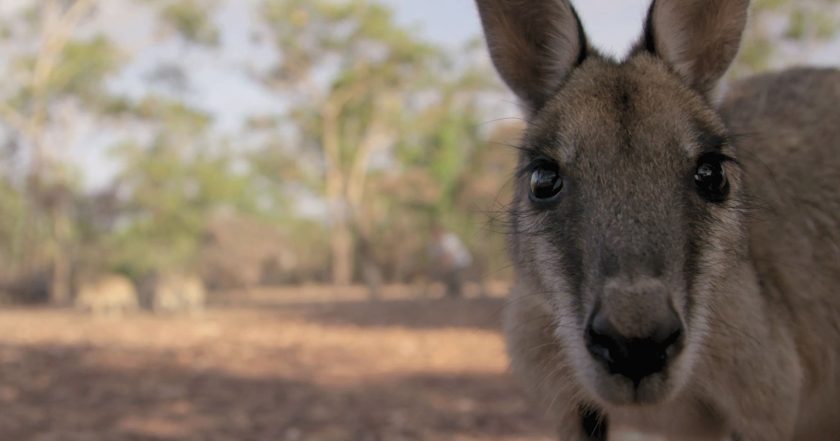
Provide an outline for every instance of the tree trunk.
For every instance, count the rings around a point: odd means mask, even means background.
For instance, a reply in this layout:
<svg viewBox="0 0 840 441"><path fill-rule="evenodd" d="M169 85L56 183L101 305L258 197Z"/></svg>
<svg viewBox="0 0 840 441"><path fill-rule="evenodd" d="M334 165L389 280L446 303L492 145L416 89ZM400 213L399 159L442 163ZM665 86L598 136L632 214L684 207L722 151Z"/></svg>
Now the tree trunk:
<svg viewBox="0 0 840 441"><path fill-rule="evenodd" d="M358 235L354 224L358 222L357 211L361 205L370 160L378 147L387 142L391 133L385 119L399 103L397 94L377 101L377 109L348 167L342 164L340 148L340 128L339 119L346 103L353 98L365 92L367 85L362 83L340 92L328 100L321 112L323 123L323 147L325 159L326 196L330 204L332 219L331 245L332 257L332 280L335 285L349 285L353 280L355 254L354 243Z"/></svg>
<svg viewBox="0 0 840 441"><path fill-rule="evenodd" d="M350 229L345 187L345 176L341 164L339 115L345 102L353 95L349 91L344 94L340 94L327 101L321 113L323 122L323 147L325 162L325 173L326 197L329 204L331 219L331 261L332 283L338 286L346 286L352 282L353 259L353 242L352 233Z"/></svg>
<svg viewBox="0 0 840 441"><path fill-rule="evenodd" d="M52 273L50 283L50 303L57 306L66 306L70 304L70 266L68 261L62 253L59 253L54 256L52 268Z"/></svg>
<svg viewBox="0 0 840 441"><path fill-rule="evenodd" d="M71 266L68 251L66 248L70 233L70 223L60 208L52 213L52 233L50 250L52 250L52 273L50 283L50 301L53 305L64 306L69 305L71 301Z"/></svg>
<svg viewBox="0 0 840 441"><path fill-rule="evenodd" d="M332 262L332 280L335 285L340 286L348 286L352 281L354 259L352 234L348 224L347 219L335 219L332 228L331 240Z"/></svg>

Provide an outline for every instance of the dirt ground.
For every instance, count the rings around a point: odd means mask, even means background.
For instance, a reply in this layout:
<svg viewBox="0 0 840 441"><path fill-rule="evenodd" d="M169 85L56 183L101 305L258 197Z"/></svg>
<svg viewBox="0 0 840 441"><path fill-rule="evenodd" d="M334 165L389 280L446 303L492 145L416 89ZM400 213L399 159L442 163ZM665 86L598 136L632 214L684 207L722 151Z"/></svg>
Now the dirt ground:
<svg viewBox="0 0 840 441"><path fill-rule="evenodd" d="M0 310L0 440L182 440L375 441L442 440L548 441L550 431L510 377L499 328L503 297L452 300L408 297L413 293L403 289L379 302L368 302L360 291L337 294L328 287L258 292L216 305L203 314L187 317L163 317L141 314L118 317L96 317L69 310L31 309Z"/></svg>

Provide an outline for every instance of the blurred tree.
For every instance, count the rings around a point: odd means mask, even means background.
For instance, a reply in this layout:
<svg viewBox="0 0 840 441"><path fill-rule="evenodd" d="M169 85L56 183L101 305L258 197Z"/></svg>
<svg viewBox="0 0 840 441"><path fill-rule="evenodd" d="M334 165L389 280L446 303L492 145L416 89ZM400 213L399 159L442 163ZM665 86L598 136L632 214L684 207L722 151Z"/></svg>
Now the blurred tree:
<svg viewBox="0 0 840 441"><path fill-rule="evenodd" d="M164 22L169 23L184 40L191 43L212 46L218 45L219 40L219 31L211 21L207 11L215 11L216 1L177 0L164 2L161 11L161 16Z"/></svg>
<svg viewBox="0 0 840 441"><path fill-rule="evenodd" d="M757 0L753 2L751 20L744 38L744 45L733 69L733 75L741 76L795 63L806 63L808 57L818 45L832 41L840 31L840 0Z"/></svg>
<svg viewBox="0 0 840 441"><path fill-rule="evenodd" d="M174 58L161 57L157 66L144 66L138 80L155 92L119 96L111 80L127 71L130 52L103 34L102 13L113 6L100 0L23 0L25 9L0 21L0 67L7 80L0 84L0 136L3 140L0 206L5 215L0 224L0 263L51 269L51 296L56 303L67 301L71 265L84 271L116 270L136 277L166 269L188 269L196 264L211 223L230 214L231 225L282 225L299 272L317 278L348 284L356 275L405 279L423 262L430 222L443 222L457 230L474 248L498 244L477 230L495 200L489 188L505 179L493 163L503 158L481 146L488 127L480 123L489 97L496 90L479 60L486 59L482 45L472 45L454 53L429 44L396 22L389 9L369 0L267 0L249 5L263 20L251 30L257 34L269 28L278 60L273 69L251 68L220 61L227 68L253 73L277 98L279 113L254 118L240 132L227 138L217 130L211 115L194 109L192 55L221 54L221 31L214 25L216 0L118 0L158 13L150 31L154 45L174 43L179 52ZM81 119L119 140L111 158L119 170L111 187L84 195L82 175L68 155ZM287 268L288 252L273 270ZM472 177L481 175L489 182L478 184ZM273 280L289 280L287 276L275 274Z"/></svg>
<svg viewBox="0 0 840 441"><path fill-rule="evenodd" d="M138 105L137 114L154 116L156 124L154 140L149 147L130 142L116 147L113 152L123 167L117 178L117 189L122 207L118 226L108 238L109 264L119 271L138 278L158 271L194 269L202 236L214 214L220 211L251 213L257 211L259 193L252 190L251 180L247 171L236 171L237 160L236 153L224 145L212 140L208 127L211 121L209 116L178 103L158 98L148 98Z"/></svg>
<svg viewBox="0 0 840 441"><path fill-rule="evenodd" d="M5 273L14 268L20 260L20 255L22 252L22 239L21 235L24 206L25 202L19 189L9 180L8 176L3 176L0 180L0 213L4 213L0 220L0 241L3 245L0 249L0 265L3 269L0 275L7 277Z"/></svg>
<svg viewBox="0 0 840 441"><path fill-rule="evenodd" d="M472 103L477 90L488 87L487 77L458 65L441 50L423 41L395 23L392 13L384 6L363 0L345 2L294 0L268 0L263 9L281 58L277 68L263 79L290 103L291 115L298 128L298 143L316 153L323 172L323 184L318 188L328 202L331 233L332 279L335 284L348 284L352 279L355 267L354 256L359 249L365 268L375 264L371 251L376 224L384 219L376 210L384 204L375 200L389 193L368 194L372 172L393 169L397 175L413 167L401 160L429 154L437 157L430 162L438 167L431 181L438 179L449 190L474 139L476 107ZM436 147L409 158L408 154L397 154L393 149L399 144L406 145L411 142Z"/></svg>
<svg viewBox="0 0 840 441"><path fill-rule="evenodd" d="M85 224L90 216L76 209L93 206L80 195L81 175L70 164L68 151L81 118L98 120L102 126L119 121L132 120L145 125L148 133L163 127L148 155L141 154L139 144L128 143L121 150L128 167L138 167L122 178L136 177L132 189L142 193L139 181L154 176L139 176L143 172L161 172L161 163L171 158L174 144L192 145L202 137L183 130L204 130L207 117L196 117L186 106L147 100L137 103L115 95L107 86L109 78L120 71L127 60L124 53L97 29L97 16L102 0L47 0L23 2L18 14L0 18L0 42L5 48L2 66L7 71L0 89L0 126L6 139L4 185L0 192L6 220L0 232L9 237L3 250L12 265L3 269L26 273L48 266L51 272L50 298L56 304L66 303L69 297L72 258L82 244L98 243L107 232ZM209 18L206 7L213 2L141 0L159 13L159 25L171 28L186 45L212 46L218 41L218 33ZM182 164L174 164L170 173L192 173L200 189L199 199L224 199L237 189L230 180L217 179L216 173L230 166L230 154L212 156L201 153L194 158L182 154ZM159 194L159 204L188 202L172 199L173 194ZM133 203L142 208L149 208L150 198L139 197ZM90 250L83 250L81 254L102 256ZM150 244L145 251L147 256L155 246ZM162 218L159 222L165 225L172 219ZM133 268L149 262L141 259ZM160 182L143 182L151 187ZM178 209L170 207L170 214Z"/></svg>
<svg viewBox="0 0 840 441"><path fill-rule="evenodd" d="M48 1L31 3L22 18L5 24L4 37L31 49L16 54L15 58L6 61L14 68L0 96L0 122L19 156L17 160L27 165L15 176L8 176L21 192L19 237L26 246L11 246L20 255L25 271L49 261L52 270L50 296L55 303L65 303L69 296L70 265L67 250L74 230L69 214L71 197L78 182L78 174L62 161L65 147L47 135L57 132L65 142L72 134L75 122L71 114L79 107L94 111L100 110L107 100L103 85L105 76L114 70L118 62L116 51L106 39L100 36L76 40L76 32L90 16L96 4L96 0Z"/></svg>

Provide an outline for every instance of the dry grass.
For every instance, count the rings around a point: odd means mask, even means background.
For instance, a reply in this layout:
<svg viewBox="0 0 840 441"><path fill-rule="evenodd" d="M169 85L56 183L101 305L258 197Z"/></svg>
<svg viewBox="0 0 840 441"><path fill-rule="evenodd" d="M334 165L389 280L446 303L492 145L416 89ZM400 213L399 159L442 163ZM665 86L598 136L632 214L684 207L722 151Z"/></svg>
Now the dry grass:
<svg viewBox="0 0 840 441"><path fill-rule="evenodd" d="M122 317L93 317L70 311L21 309L0 311L0 440L311 440L315 441L484 440L549 440L545 423L534 418L539 413L530 407L509 375L499 330L499 319L503 298L451 300L410 298L404 290L393 288L386 301L370 303L357 290L337 294L329 288L309 288L304 290L259 292L193 317L156 317L142 314Z"/></svg>

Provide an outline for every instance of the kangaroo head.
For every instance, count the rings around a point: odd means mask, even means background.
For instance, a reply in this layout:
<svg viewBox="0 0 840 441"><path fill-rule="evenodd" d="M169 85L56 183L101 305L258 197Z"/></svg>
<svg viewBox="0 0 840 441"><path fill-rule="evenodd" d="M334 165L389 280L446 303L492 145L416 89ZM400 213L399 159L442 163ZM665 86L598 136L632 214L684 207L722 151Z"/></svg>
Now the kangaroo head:
<svg viewBox="0 0 840 441"><path fill-rule="evenodd" d="M656 0L651 7L642 39L624 60L616 61L600 54L588 45L585 31L571 4L565 0L477 0L492 60L503 80L518 97L529 121L523 137L513 204L511 250L519 276L550 309L555 325L554 331L580 382L596 400L615 405L660 403L674 396L691 379L692 363L712 324L706 318L722 294L715 288L745 252L742 206L742 174L724 125L711 103L710 96L736 54L747 16L748 0Z"/></svg>

